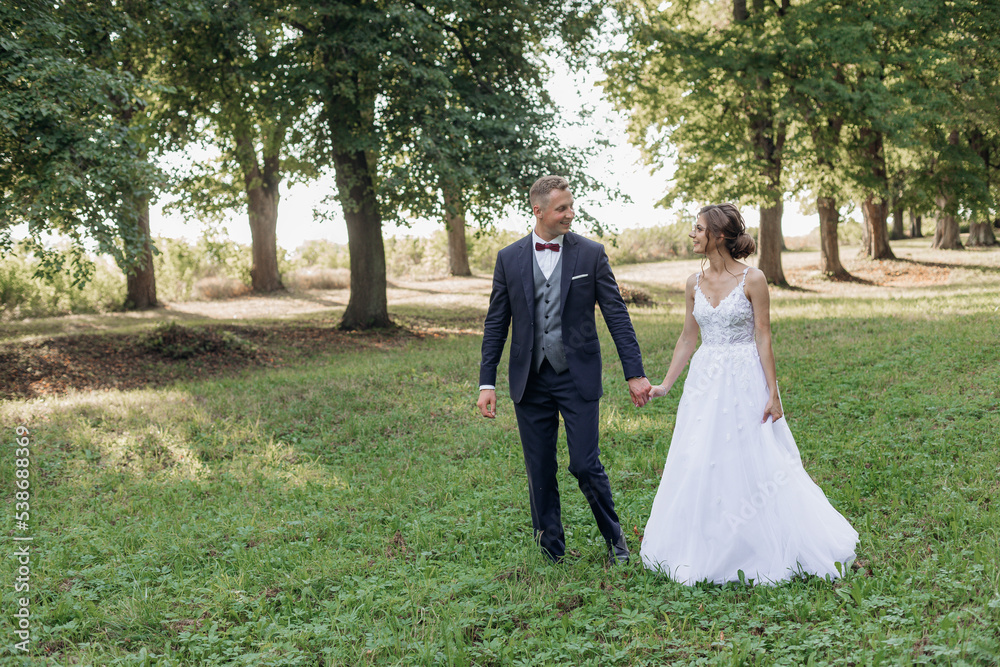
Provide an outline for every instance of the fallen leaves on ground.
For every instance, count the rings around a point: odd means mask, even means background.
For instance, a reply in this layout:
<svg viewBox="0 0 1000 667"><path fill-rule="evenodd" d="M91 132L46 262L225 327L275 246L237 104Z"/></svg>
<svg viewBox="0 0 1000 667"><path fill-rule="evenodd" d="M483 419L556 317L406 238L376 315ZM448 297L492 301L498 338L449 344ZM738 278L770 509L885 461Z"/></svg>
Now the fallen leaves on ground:
<svg viewBox="0 0 1000 667"><path fill-rule="evenodd" d="M426 335L421 331L402 328L375 332L343 332L332 326L266 326L211 325L191 329L215 337L221 332L229 332L250 344L252 350L219 349L182 359L170 359L152 351L144 344L146 333L112 334L78 334L0 345L0 399L19 399L66 393L71 390L102 391L114 389L124 390L168 384L180 379L197 379L232 374L251 367L275 367L326 352L389 348Z"/></svg>
<svg viewBox="0 0 1000 667"><path fill-rule="evenodd" d="M926 262L919 262L903 259L873 260L861 258L843 260L844 267L857 281L877 286L922 287L948 284L951 274L951 267L946 265ZM803 284L826 283L827 279L822 275L818 263L787 270L785 275L792 284Z"/></svg>

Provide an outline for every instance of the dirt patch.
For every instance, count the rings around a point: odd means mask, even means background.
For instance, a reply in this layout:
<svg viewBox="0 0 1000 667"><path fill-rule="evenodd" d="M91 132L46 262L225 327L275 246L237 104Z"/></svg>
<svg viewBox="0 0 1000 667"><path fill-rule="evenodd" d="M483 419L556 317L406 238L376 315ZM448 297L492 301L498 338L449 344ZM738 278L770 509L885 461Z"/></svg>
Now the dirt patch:
<svg viewBox="0 0 1000 667"><path fill-rule="evenodd" d="M251 367L277 367L325 352L388 348L430 334L403 328L384 331L359 333L339 331L331 324L326 326L261 326L213 325L191 329L203 332L206 338L216 338L224 332L246 342L245 346L212 348L182 359L175 359L158 353L146 344L148 334L82 334L0 345L0 399L21 399L64 393L71 390L105 391L112 389L122 390L165 385L180 379L231 375Z"/></svg>
<svg viewBox="0 0 1000 667"><path fill-rule="evenodd" d="M843 262L845 269L859 282L875 286L892 287L924 287L949 284L952 274L951 268L942 264L922 263L906 260L877 260L851 259ZM807 286L829 283L828 279L820 273L819 263L787 269L786 277L791 284Z"/></svg>

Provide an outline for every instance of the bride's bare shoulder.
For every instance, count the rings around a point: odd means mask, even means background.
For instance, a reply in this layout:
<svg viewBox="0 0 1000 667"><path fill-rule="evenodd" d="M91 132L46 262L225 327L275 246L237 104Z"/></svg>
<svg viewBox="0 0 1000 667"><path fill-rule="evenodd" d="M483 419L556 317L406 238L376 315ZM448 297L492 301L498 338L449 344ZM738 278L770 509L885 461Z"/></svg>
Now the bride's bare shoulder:
<svg viewBox="0 0 1000 667"><path fill-rule="evenodd" d="M755 284L762 284L766 286L767 283L765 275L760 269L752 266L747 266L746 281L748 285L752 283Z"/></svg>

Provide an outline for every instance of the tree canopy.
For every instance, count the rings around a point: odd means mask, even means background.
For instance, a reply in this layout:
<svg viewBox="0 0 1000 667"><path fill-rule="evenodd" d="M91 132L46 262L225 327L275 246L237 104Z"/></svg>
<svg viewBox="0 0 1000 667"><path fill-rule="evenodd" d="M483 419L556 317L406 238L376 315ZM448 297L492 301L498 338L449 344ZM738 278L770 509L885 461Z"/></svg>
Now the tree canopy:
<svg viewBox="0 0 1000 667"><path fill-rule="evenodd" d="M96 61L91 47L100 42L111 50L125 35L138 36L145 27L124 12L67 4L55 10L51 3L31 0L0 6L0 249L11 251L13 225L27 224L27 246L41 258L42 272L62 271L67 255L44 244L47 233L58 233L69 239L74 275L84 281L90 270L84 251L89 247L112 256L124 269L143 253L147 237L140 228L134 200L148 196L161 180L158 170L146 159L146 128L121 113L122 109L141 109L145 106L143 83L134 73Z"/></svg>
<svg viewBox="0 0 1000 667"><path fill-rule="evenodd" d="M765 210L791 195L809 193L834 232L839 209L850 200L860 202L865 216L865 252L873 258L892 257L885 226L889 207L913 206L922 211L933 204L940 210L939 229L959 209L984 217L996 214L996 191L991 185L989 161L996 122L997 40L989 26L997 11L993 3L963 0L945 5L931 0L833 2L829 0L735 3L730 7L699 0L680 0L671 3L625 2L617 5L628 42L606 58L607 89L619 106L631 113L631 137L655 166L674 159L676 172L665 202L731 199L762 206L761 267L773 282L782 282L780 268L769 261L777 252L764 226ZM823 244L828 273L842 273L842 267Z"/></svg>

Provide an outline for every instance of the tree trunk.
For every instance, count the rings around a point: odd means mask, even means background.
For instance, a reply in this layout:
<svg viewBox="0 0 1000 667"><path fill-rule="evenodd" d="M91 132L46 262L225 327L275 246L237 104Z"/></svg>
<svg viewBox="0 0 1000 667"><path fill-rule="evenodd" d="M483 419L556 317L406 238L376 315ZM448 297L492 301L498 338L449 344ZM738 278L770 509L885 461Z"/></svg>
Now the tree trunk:
<svg viewBox="0 0 1000 667"><path fill-rule="evenodd" d="M366 155L363 150L342 151L334 147L333 154L338 190L348 230L351 287L348 305L339 326L346 330L362 330L394 326L387 312L387 285L385 255L382 233L382 222L376 201L373 181L370 173Z"/></svg>
<svg viewBox="0 0 1000 667"><path fill-rule="evenodd" d="M263 168L259 162L251 127L248 123L235 137L237 159L243 172L245 192L247 199L248 215L252 238L252 253L251 282L253 291L257 293L267 293L285 289L279 275L277 256L276 227L280 194L280 156L264 154Z"/></svg>
<svg viewBox="0 0 1000 667"><path fill-rule="evenodd" d="M773 205L760 207L760 221L758 243L760 258L758 266L770 283L778 285L788 285L783 273L781 261L781 253L784 248L784 241L781 228L783 209L783 191L781 185L781 174L782 164L781 151L785 138L783 127L776 129L770 108L765 108L762 113L750 116L757 156L764 164L760 175L767 181ZM761 77L757 83L759 89L770 89L770 81Z"/></svg>
<svg viewBox="0 0 1000 667"><path fill-rule="evenodd" d="M781 221L783 210L783 202L779 199L774 207L760 207L760 223L758 240L760 257L758 267L764 274L768 282L777 285L787 285L781 262Z"/></svg>
<svg viewBox="0 0 1000 667"><path fill-rule="evenodd" d="M866 237L865 254L872 259L896 259L891 249L888 242L887 213L887 205L878 195L870 194L862 204L862 209L866 231Z"/></svg>
<svg viewBox="0 0 1000 667"><path fill-rule="evenodd" d="M148 196L141 196L137 203L137 225L143 240L143 249L136 259L136 263L126 272L126 288L127 292L124 306L126 310L140 310L153 308L158 305L156 291L153 258L153 248L150 235L149 216L150 209Z"/></svg>
<svg viewBox="0 0 1000 667"><path fill-rule="evenodd" d="M734 0L733 7L733 13L734 21L739 22L747 20L748 14L746 0Z"/></svg>
<svg viewBox="0 0 1000 667"><path fill-rule="evenodd" d="M155 276L149 221L149 194L134 195L133 203L135 207L136 225L142 244L141 249L130 266L125 267L126 279L126 298L123 305L126 310L142 310L158 306L156 293ZM118 96L114 96L116 115L126 124L130 126L137 110L135 106ZM134 63L127 58L121 64L122 71L134 73ZM143 151L144 158L147 152Z"/></svg>
<svg viewBox="0 0 1000 667"><path fill-rule="evenodd" d="M890 240L899 240L905 237L904 211L902 207L896 206L893 210L892 216L893 224Z"/></svg>
<svg viewBox="0 0 1000 667"><path fill-rule="evenodd" d="M922 216L918 215L912 208L909 212L910 224L910 238L920 238L923 236L921 226L922 220Z"/></svg>
<svg viewBox="0 0 1000 667"><path fill-rule="evenodd" d="M992 224L988 221L979 222L973 221L970 224L970 231L966 243L967 246L992 246L997 244L996 236L993 231Z"/></svg>
<svg viewBox="0 0 1000 667"><path fill-rule="evenodd" d="M445 221L448 237L449 265L451 276L472 276L469 264L465 232L466 226L464 207L461 201L454 196L448 189L444 189L445 211Z"/></svg>
<svg viewBox="0 0 1000 667"><path fill-rule="evenodd" d="M938 249L963 249L960 237L959 224L953 212L954 200L953 195L939 195L935 200L939 210L932 247Z"/></svg>
<svg viewBox="0 0 1000 667"><path fill-rule="evenodd" d="M866 219L863 217L861 228L862 235L861 242L861 254L867 254L867 249L870 245L871 235ZM864 217L863 203L862 205L862 212Z"/></svg>
<svg viewBox="0 0 1000 667"><path fill-rule="evenodd" d="M277 256L276 227L279 195L276 186L272 191L262 187L254 187L247 190L249 221L252 237L252 266L250 271L253 291L257 293L267 293L285 289L280 277Z"/></svg>
<svg viewBox="0 0 1000 667"><path fill-rule="evenodd" d="M834 280L845 280L851 277L842 264L839 255L838 227L839 221L839 210L834 197L817 197L817 207L819 215L820 225L821 256L820 267L823 274Z"/></svg>
<svg viewBox="0 0 1000 667"><path fill-rule="evenodd" d="M888 192L888 181L886 168L882 133L863 127L860 132L861 139L867 141L865 152L871 166L872 175L879 186L877 191L870 192L861 205L864 219L864 254L873 259L896 259L888 243L886 192Z"/></svg>

